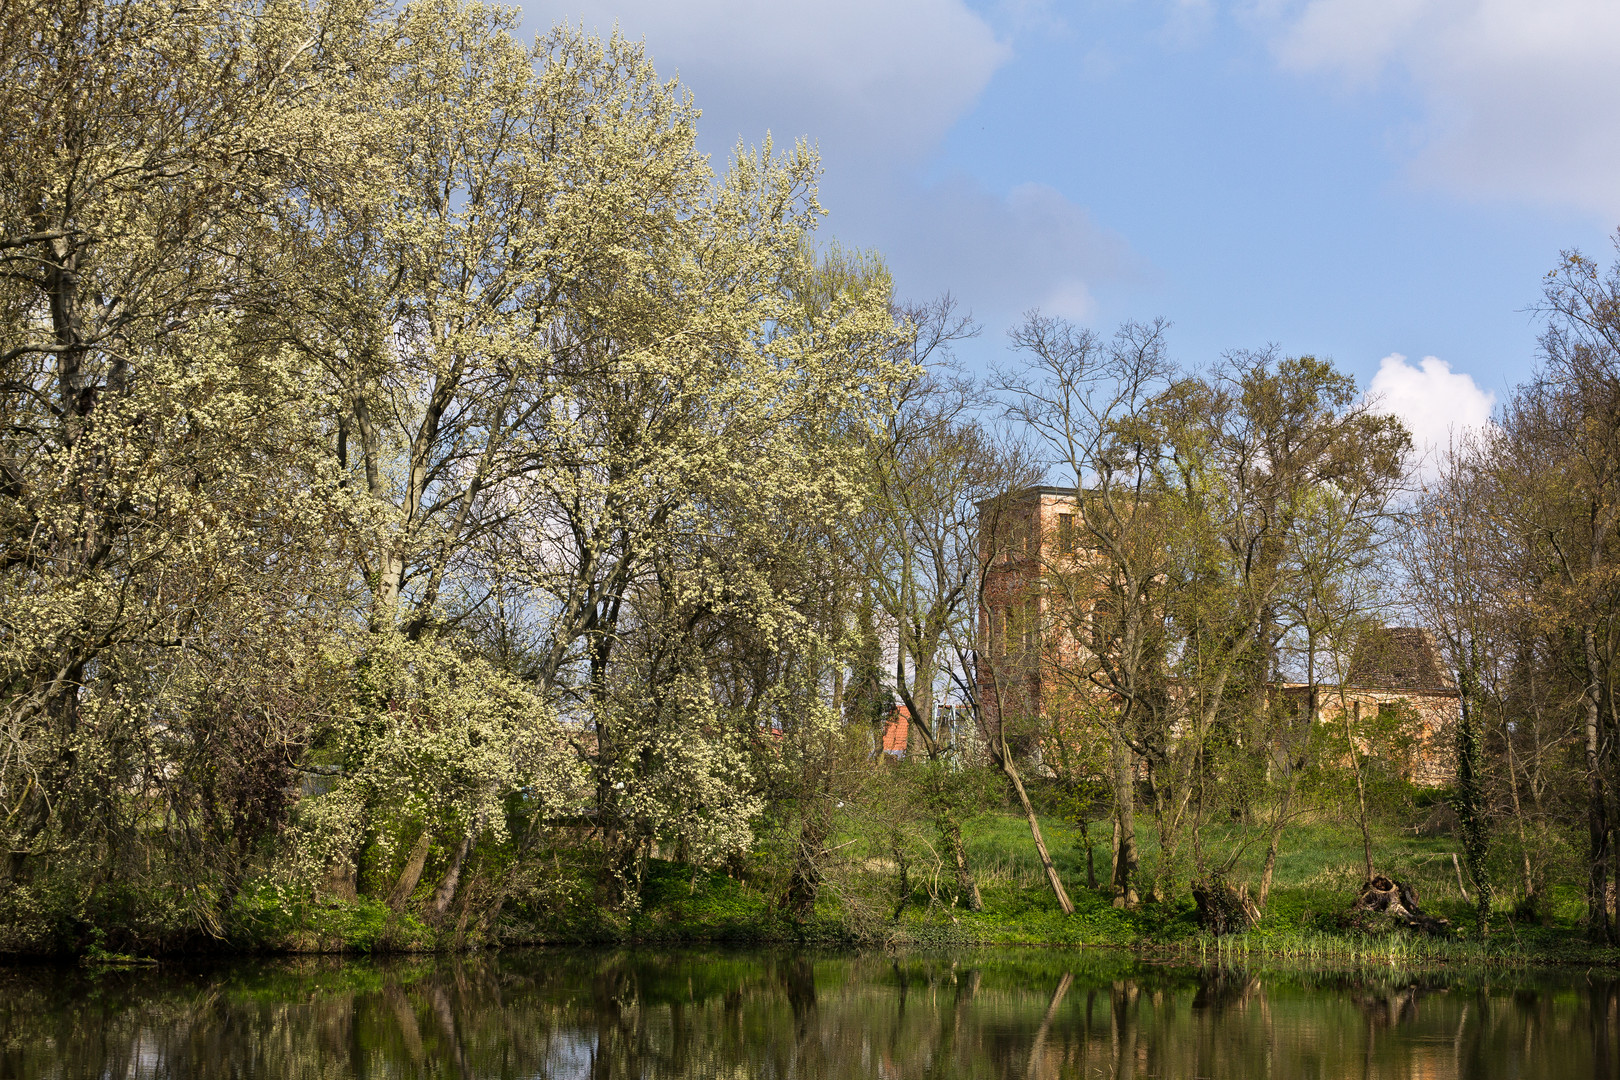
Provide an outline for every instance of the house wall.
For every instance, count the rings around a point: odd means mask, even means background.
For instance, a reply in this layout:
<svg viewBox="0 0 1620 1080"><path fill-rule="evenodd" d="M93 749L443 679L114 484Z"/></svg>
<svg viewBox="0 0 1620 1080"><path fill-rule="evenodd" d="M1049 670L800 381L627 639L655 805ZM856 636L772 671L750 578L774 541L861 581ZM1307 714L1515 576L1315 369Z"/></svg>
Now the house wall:
<svg viewBox="0 0 1620 1080"><path fill-rule="evenodd" d="M1342 722L1347 709L1354 716L1358 706L1364 716L1383 707L1406 707L1416 715L1416 728L1405 733L1413 740L1403 770L1406 779L1419 786L1436 787L1452 783L1455 777L1455 743L1457 727L1461 720L1460 699L1455 692L1435 693L1415 690L1348 687L1341 694L1335 687L1318 687L1319 723Z"/></svg>
<svg viewBox="0 0 1620 1080"><path fill-rule="evenodd" d="M908 752L912 738L909 709L903 705L896 705L885 724L882 739L881 752L896 756L903 756Z"/></svg>
<svg viewBox="0 0 1620 1080"><path fill-rule="evenodd" d="M970 713L965 706L946 704L937 707L934 728L935 735L942 748L949 748L950 759L957 765L977 765L987 763L983 746ZM916 725L912 723L909 709L902 704L896 704L884 726L880 748L881 752L897 758L910 756L927 757L926 741Z"/></svg>
<svg viewBox="0 0 1620 1080"><path fill-rule="evenodd" d="M982 641L989 644L978 665L978 692L989 724L1000 724L1003 694L1007 695L1008 739L1018 757L1040 759L1040 748L1033 724L1020 731L1017 717L1042 717L1048 710L1048 699L1059 690L1045 669L1055 655L1073 659L1085 646L1063 634L1053 633L1052 597L1047 585L1049 571L1078 568L1085 555L1081 543L1082 527L1074 497L1060 489L1040 488L1011 498L1005 505L981 508L981 522L991 518L998 527L981 532L981 557L989 562L979 620ZM1456 692L1402 687L1350 687L1343 696L1348 708L1374 709L1405 703L1419 718L1406 775L1412 782L1429 787L1450 783L1454 775L1454 732L1461 713ZM1319 686L1319 706L1324 723L1340 715L1338 689ZM1067 529L1062 516L1072 516ZM1063 550L1066 537L1072 550Z"/></svg>
<svg viewBox="0 0 1620 1080"><path fill-rule="evenodd" d="M1038 488L1001 510L1000 528L981 533L981 557L989 563L980 615L981 641L989 643L988 655L981 655L978 672L980 698L992 723L999 723L1002 710L1001 694L1017 695L1016 702L1009 702L1008 715L1040 715L1043 710L1043 653L1060 645L1049 640L1050 600L1044 584L1048 570L1071 556L1061 550L1060 537L1066 534L1078 538L1079 528L1073 496ZM1075 520L1070 530L1063 528L1064 514Z"/></svg>

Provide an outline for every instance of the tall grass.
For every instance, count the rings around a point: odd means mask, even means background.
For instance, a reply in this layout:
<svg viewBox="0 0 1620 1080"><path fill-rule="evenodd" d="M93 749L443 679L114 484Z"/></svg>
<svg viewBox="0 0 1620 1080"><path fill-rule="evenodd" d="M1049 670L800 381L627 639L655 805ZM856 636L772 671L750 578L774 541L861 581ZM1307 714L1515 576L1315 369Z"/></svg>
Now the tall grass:
<svg viewBox="0 0 1620 1080"><path fill-rule="evenodd" d="M1036 889L1046 887L1044 873L1038 864L1032 866L1026 862L1003 856L976 867L976 877L981 888L992 888L998 886L1008 886L1021 889Z"/></svg>
<svg viewBox="0 0 1620 1080"><path fill-rule="evenodd" d="M1207 966L1251 967L1259 961L1312 968L1373 967L1398 969L1437 964L1456 964L1526 968L1546 959L1517 941L1450 939L1405 934L1381 936L1343 935L1307 931L1285 937L1214 936L1206 934L1152 948L1153 953Z"/></svg>

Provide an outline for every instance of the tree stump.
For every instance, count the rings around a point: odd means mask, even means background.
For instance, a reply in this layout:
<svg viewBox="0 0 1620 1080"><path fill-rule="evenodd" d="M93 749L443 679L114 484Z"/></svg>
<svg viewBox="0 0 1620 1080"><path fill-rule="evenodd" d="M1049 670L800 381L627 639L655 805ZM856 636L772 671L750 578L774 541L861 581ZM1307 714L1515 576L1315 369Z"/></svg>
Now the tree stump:
<svg viewBox="0 0 1620 1080"><path fill-rule="evenodd" d="M1193 882L1192 893L1197 909L1198 925L1219 937L1246 931L1259 921L1261 914L1244 888L1231 885L1222 874L1216 873Z"/></svg>
<svg viewBox="0 0 1620 1080"><path fill-rule="evenodd" d="M1369 879L1363 886L1352 908L1352 912L1381 914L1406 927L1437 935L1447 934L1450 928L1448 920L1427 915L1421 910L1415 890L1405 883L1378 874Z"/></svg>

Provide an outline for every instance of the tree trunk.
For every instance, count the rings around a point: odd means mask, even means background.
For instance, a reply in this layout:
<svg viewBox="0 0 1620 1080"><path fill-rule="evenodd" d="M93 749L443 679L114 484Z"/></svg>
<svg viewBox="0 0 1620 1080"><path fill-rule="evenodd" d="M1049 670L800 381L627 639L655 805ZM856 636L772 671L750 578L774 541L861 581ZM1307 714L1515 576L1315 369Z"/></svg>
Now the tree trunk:
<svg viewBox="0 0 1620 1080"><path fill-rule="evenodd" d="M1364 783L1361 766L1361 756L1356 744L1358 732L1350 729L1351 712L1346 710L1345 715L1348 737L1348 748L1355 776L1360 829L1363 840L1365 881L1371 881L1374 875L1369 825L1367 814ZM1353 715L1358 727L1361 716L1361 703L1358 701L1353 704Z"/></svg>
<svg viewBox="0 0 1620 1080"><path fill-rule="evenodd" d="M1525 813L1519 791L1519 768L1514 750L1512 733L1507 733L1504 740L1506 751L1509 779L1509 787L1521 857L1523 880L1523 902L1525 910L1533 910L1536 903L1534 876L1527 836Z"/></svg>
<svg viewBox="0 0 1620 1080"><path fill-rule="evenodd" d="M1273 881L1280 840L1292 802L1297 790L1298 772L1308 759L1311 734L1318 715L1318 688L1314 680L1317 668L1315 636L1312 632L1308 651L1307 670L1310 681L1308 685L1304 734L1298 746L1288 745L1286 762L1287 780L1270 832L1257 899L1257 907L1263 911L1266 906Z"/></svg>
<svg viewBox="0 0 1620 1080"><path fill-rule="evenodd" d="M1110 872L1110 880L1111 884L1117 879L1120 850L1120 830L1118 818L1116 814L1112 819L1112 832L1110 842L1111 859Z"/></svg>
<svg viewBox="0 0 1620 1080"><path fill-rule="evenodd" d="M1149 762L1146 776L1159 843L1159 851L1151 877L1148 895L1150 902L1161 903L1168 899L1174 886L1174 873L1180 845L1182 828L1189 824L1188 809L1195 796L1201 796L1204 788L1203 777L1195 785L1189 776L1183 783L1178 805L1172 805L1172 793L1158 780L1161 767ZM1195 860L1202 865L1200 822L1201 813L1193 813L1189 829Z"/></svg>
<svg viewBox="0 0 1620 1080"><path fill-rule="evenodd" d="M966 858L960 827L954 819L948 816L942 816L939 822L939 826L946 836L955 867L958 891L965 900L969 911L978 912L983 910L983 902L981 893Z"/></svg>
<svg viewBox="0 0 1620 1080"><path fill-rule="evenodd" d="M1138 857L1134 826L1134 779L1132 775L1130 747L1116 734L1113 738L1113 761L1115 846L1111 886L1113 894L1113 906L1129 908L1137 906L1139 899L1134 883L1138 866Z"/></svg>
<svg viewBox="0 0 1620 1080"><path fill-rule="evenodd" d="M1457 801L1468 871L1476 890L1476 922L1481 936L1488 935L1492 892L1491 885L1485 873L1485 861L1488 855L1489 835L1481 777L1481 738L1476 726L1473 707L1473 681L1471 670L1465 678L1459 680L1461 720L1458 734Z"/></svg>
<svg viewBox="0 0 1620 1080"><path fill-rule="evenodd" d="M1090 824L1087 813L1082 811L1080 824L1082 840L1086 853L1087 887L1093 890L1097 888L1093 845L1089 835L1089 828Z"/></svg>
<svg viewBox="0 0 1620 1080"><path fill-rule="evenodd" d="M802 922L813 915L821 880L820 870L818 865L827 832L827 824L819 812L812 810L806 816L802 826L794 867L784 898L784 905L794 920Z"/></svg>
<svg viewBox="0 0 1620 1080"><path fill-rule="evenodd" d="M1288 762L1288 780L1283 792L1280 805L1277 809L1269 832L1268 841L1257 898L1257 907L1263 911L1266 906L1273 881L1276 862L1279 852L1280 840L1295 792L1297 772L1292 761Z"/></svg>
<svg viewBox="0 0 1620 1080"><path fill-rule="evenodd" d="M357 899L357 876L354 864L346 857L340 856L331 864L321 888L323 892L341 901L352 902Z"/></svg>
<svg viewBox="0 0 1620 1080"><path fill-rule="evenodd" d="M909 876L909 859L898 830L891 832L891 850L896 862L898 874L897 887L897 898L892 920L898 922L909 900L912 888Z"/></svg>
<svg viewBox="0 0 1620 1080"><path fill-rule="evenodd" d="M424 828L420 834L400 876L387 901L389 907L397 913L402 911L418 884L432 844L432 835L429 829Z"/></svg>
<svg viewBox="0 0 1620 1080"><path fill-rule="evenodd" d="M1268 901L1269 893L1273 880L1278 848L1280 829L1274 827L1268 845L1264 861L1256 902L1258 907L1263 911Z"/></svg>
<svg viewBox="0 0 1620 1080"><path fill-rule="evenodd" d="M432 910L435 918L442 918L449 908L455 896L464 862L472 841L472 834L470 830L461 837L452 856L447 870L436 891L432 904Z"/></svg>
<svg viewBox="0 0 1620 1080"><path fill-rule="evenodd" d="M1071 916L1075 909L1069 897L1047 849L1036 815L1018 772L1011 759L1011 754L1004 738L1000 738L999 752L996 756L1003 772L1012 783L1028 822L1041 861L1051 887L1064 913Z"/></svg>

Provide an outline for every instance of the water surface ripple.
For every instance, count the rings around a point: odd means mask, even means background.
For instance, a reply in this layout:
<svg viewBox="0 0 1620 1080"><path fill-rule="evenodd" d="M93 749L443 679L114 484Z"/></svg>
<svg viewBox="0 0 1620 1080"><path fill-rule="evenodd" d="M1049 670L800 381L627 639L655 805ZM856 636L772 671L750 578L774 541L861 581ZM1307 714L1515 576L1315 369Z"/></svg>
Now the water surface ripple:
<svg viewBox="0 0 1620 1080"><path fill-rule="evenodd" d="M1443 1078L1619 1078L1620 986L1612 973L1242 971L1145 965L1119 953L1061 951L849 956L725 951L603 952L532 950L473 957L383 961L323 958L148 969L0 968L0 1078L548 1078L931 1078Z"/></svg>

